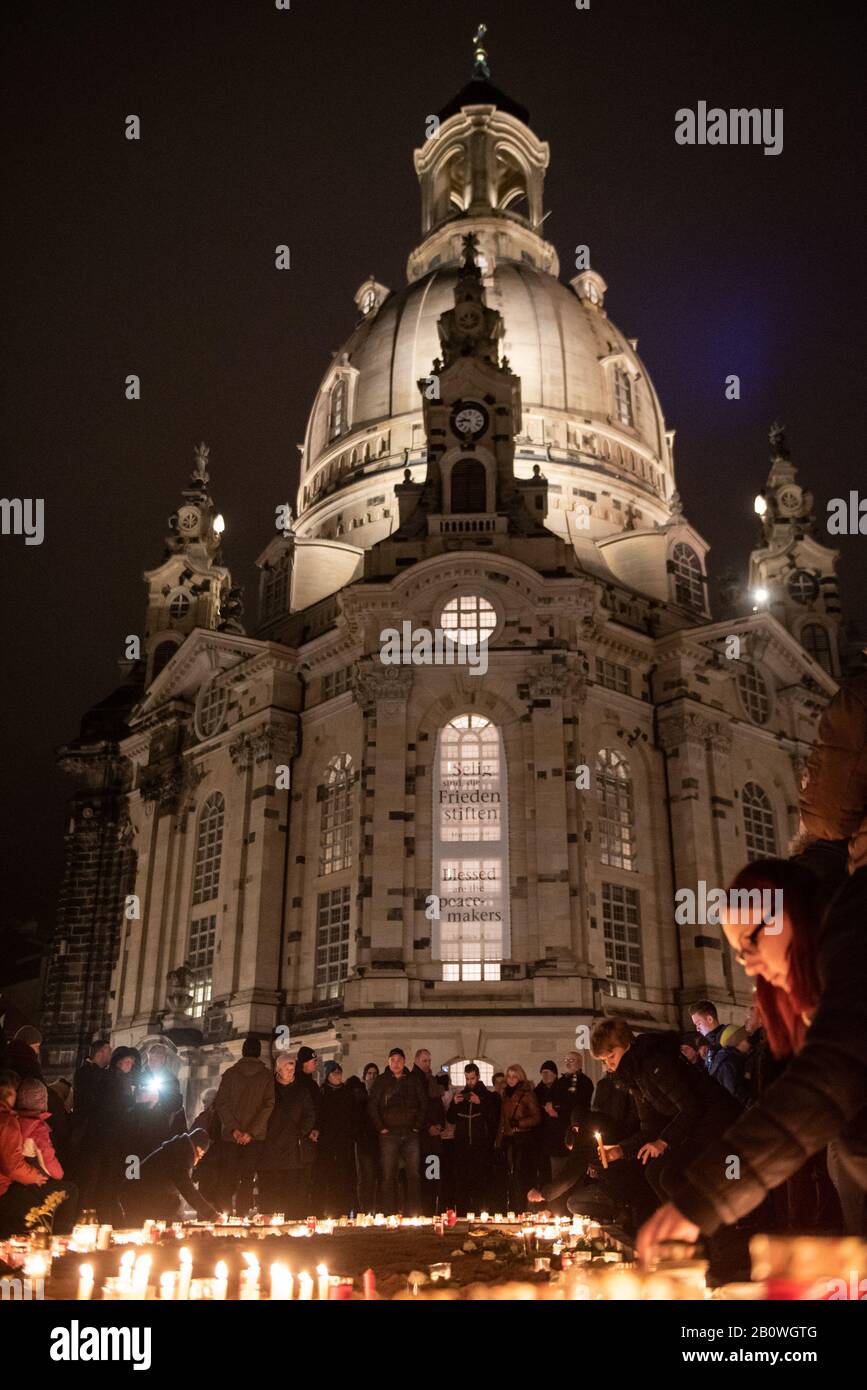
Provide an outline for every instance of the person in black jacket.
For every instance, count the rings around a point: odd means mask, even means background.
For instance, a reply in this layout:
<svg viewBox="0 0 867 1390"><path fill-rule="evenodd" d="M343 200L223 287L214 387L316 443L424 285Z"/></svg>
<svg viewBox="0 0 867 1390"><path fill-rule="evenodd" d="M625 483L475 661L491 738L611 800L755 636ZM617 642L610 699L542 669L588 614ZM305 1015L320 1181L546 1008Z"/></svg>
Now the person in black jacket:
<svg viewBox="0 0 867 1390"><path fill-rule="evenodd" d="M275 1063L275 1105L269 1117L267 1131L258 1165L259 1181L259 1209L268 1213L283 1213L287 1219L304 1217L309 1214L310 1196L305 1179L305 1168L302 1146L316 1122L316 1110L310 1088L297 1080L297 1061L291 1054L279 1053Z"/></svg>
<svg viewBox="0 0 867 1390"><path fill-rule="evenodd" d="M371 1089L368 1102L369 1114L379 1136L382 1200L386 1215L398 1213L397 1174L401 1162L405 1170L408 1214L417 1214L419 1205L419 1161L420 1157L419 1130L424 1119L425 1107L417 1084L406 1067L404 1051L395 1047L389 1054L387 1071L376 1079Z"/></svg>
<svg viewBox="0 0 867 1390"><path fill-rule="evenodd" d="M317 1175L319 1188L317 1210L327 1217L347 1215L358 1210L355 1153L355 1143L359 1128L358 1106L354 1095L344 1084L342 1066L334 1060L325 1063L323 1084L320 1094L320 1108Z"/></svg>
<svg viewBox="0 0 867 1390"><path fill-rule="evenodd" d="M112 1050L110 1042L101 1037L90 1044L87 1058L75 1073L73 1080L71 1129L70 1134L70 1168L78 1183L82 1209L93 1207L99 1186L98 1135L99 1118L104 1107Z"/></svg>
<svg viewBox="0 0 867 1390"><path fill-rule="evenodd" d="M424 1047L416 1051L411 1074L419 1087L425 1109L419 1135L420 1143L420 1186L423 1215L433 1215L439 1208L440 1182L442 1155L442 1135L445 1122L445 1111L442 1103L441 1092L432 1070L432 1060L430 1051Z"/></svg>
<svg viewBox="0 0 867 1390"><path fill-rule="evenodd" d="M298 1049L294 1084L306 1089L315 1111L315 1121L313 1129L302 1139L301 1152L302 1161L301 1196L307 1206L308 1214L313 1213L313 1197L316 1184L317 1150L319 1136L320 1088L315 1078L319 1065L319 1056L311 1047L304 1045Z"/></svg>
<svg viewBox="0 0 867 1390"><path fill-rule="evenodd" d="M456 1204L459 1213L484 1210L490 1198L491 1176L495 1142L499 1125L500 1099L484 1085L480 1078L479 1068L472 1062L464 1066L465 1087L454 1095L447 1112L447 1122L454 1126L453 1159L455 1170Z"/></svg>
<svg viewBox="0 0 867 1390"><path fill-rule="evenodd" d="M829 1145L829 1167L840 1197L847 1233L863 1236L867 1181L867 869L860 869L837 891L823 914L820 889L803 856L800 861L761 860L739 873L732 887L743 890L780 889L784 894L784 912L768 923L759 907L747 904L725 914L724 933L748 975L758 976L757 1001L773 1052L789 1058L787 1067L762 1096L721 1138L714 1139L672 1186L672 1199L641 1229L638 1251L646 1260L660 1240L694 1240L700 1232L710 1235L756 1209L766 1193L793 1175L809 1157ZM728 1179L733 1155L738 1161L738 1180Z"/></svg>
<svg viewBox="0 0 867 1390"><path fill-rule="evenodd" d="M363 1068L362 1078L350 1077L346 1084L353 1092L359 1106L359 1124L356 1140L357 1183L359 1210L365 1213L374 1213L378 1210L379 1180L379 1135L371 1119L368 1108L369 1093L380 1072L376 1063L368 1062Z"/></svg>
<svg viewBox="0 0 867 1390"><path fill-rule="evenodd" d="M94 1118L97 1152L100 1172L97 1208L101 1221L114 1225L122 1225L123 1220L119 1205L124 1203L127 1185L126 1178L136 1170L126 1163L129 1157L145 1157L134 1145L137 1080L142 1067L140 1055L136 1048L121 1046L113 1050L100 1108Z"/></svg>
<svg viewBox="0 0 867 1390"><path fill-rule="evenodd" d="M536 1150L536 1185L542 1186L550 1181L552 1176L552 1160L565 1157L564 1142L565 1131L568 1127L568 1112L563 1124L555 1104L555 1086L559 1078L556 1063L552 1060L545 1060L540 1067L540 1080L534 1089L543 1118L534 1135Z"/></svg>
<svg viewBox="0 0 867 1390"><path fill-rule="evenodd" d="M184 1202L193 1208L201 1220L218 1218L217 1211L192 1182L193 1170L211 1145L206 1130L198 1129L169 1138L143 1160L138 1181L127 1185L124 1196L124 1207L128 1219L139 1221L147 1219L173 1221L180 1219Z"/></svg>
<svg viewBox="0 0 867 1390"><path fill-rule="evenodd" d="M733 1095L742 1106L748 1103L749 1093L745 1078L745 1060L743 1054L732 1048L724 1046L722 1036L726 1027L719 1022L716 1006L710 1000L701 1000L692 1006L691 1017L697 1032L707 1042L708 1050L705 1065L709 1075Z"/></svg>
<svg viewBox="0 0 867 1390"><path fill-rule="evenodd" d="M635 1035L624 1018L604 1018L592 1029L590 1050L634 1097L639 1117L639 1130L613 1146L605 1146L609 1162L636 1157L645 1165L646 1178L662 1202L667 1197L666 1181L701 1151L708 1142L738 1116L740 1108L732 1096L708 1077L706 1072L688 1063L681 1053L679 1035L671 1033ZM659 1117L664 1117L664 1125L660 1130Z"/></svg>
<svg viewBox="0 0 867 1390"><path fill-rule="evenodd" d="M546 1209L561 1215L563 1204L571 1214L619 1226L632 1235L656 1205L654 1195L644 1179L641 1165L637 1160L629 1159L614 1163L605 1169L599 1160L597 1133L605 1146L611 1144L619 1137L619 1126L602 1112L588 1110L579 1106L571 1114L566 1139L566 1159L559 1172L548 1183L528 1193L529 1203L544 1203Z"/></svg>

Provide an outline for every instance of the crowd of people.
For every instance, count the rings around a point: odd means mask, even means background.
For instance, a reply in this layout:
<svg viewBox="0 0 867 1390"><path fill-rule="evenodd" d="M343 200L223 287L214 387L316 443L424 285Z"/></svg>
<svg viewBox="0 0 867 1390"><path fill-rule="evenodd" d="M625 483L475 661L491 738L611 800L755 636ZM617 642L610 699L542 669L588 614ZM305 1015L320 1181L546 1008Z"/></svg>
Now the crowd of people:
<svg viewBox="0 0 867 1390"><path fill-rule="evenodd" d="M867 1183L867 681L865 676L854 690L844 687L824 714L802 792L802 838L792 858L756 860L737 875L722 926L734 956L756 982L755 1003L741 1024L721 1023L714 1000L698 998L690 1008L690 1032L636 1031L622 1014L599 1018L590 1034L590 1053L605 1069L594 1088L577 1050L542 1064L536 1084L516 1062L484 1084L478 1064L468 1061L456 1083L447 1069L433 1070L430 1050L418 1048L410 1064L400 1046L353 1076L306 1046L262 1057L262 1040L252 1035L189 1122L165 1046L153 1044L146 1054L97 1039L71 1083L42 1079L39 1030L26 1026L0 1047L0 1235L22 1230L34 1208L58 1193L54 1230L68 1229L79 1208L115 1225L195 1211L200 1217L282 1212L287 1218L364 1212L409 1213L550 1210L590 1215L634 1233L643 1258L666 1240L705 1240L710 1251L745 1247L748 1229L837 1230L864 1236ZM762 910L766 890L782 893L783 908L770 919Z"/></svg>

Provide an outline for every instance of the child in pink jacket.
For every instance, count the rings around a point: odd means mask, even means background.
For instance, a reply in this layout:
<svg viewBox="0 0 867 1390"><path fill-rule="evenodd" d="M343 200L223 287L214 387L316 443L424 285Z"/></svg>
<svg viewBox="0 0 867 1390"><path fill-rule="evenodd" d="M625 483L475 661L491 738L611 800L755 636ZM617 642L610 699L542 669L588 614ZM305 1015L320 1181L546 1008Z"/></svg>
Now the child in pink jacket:
<svg viewBox="0 0 867 1390"><path fill-rule="evenodd" d="M36 1160L40 1168L48 1177L59 1179L64 1176L63 1169L55 1153L48 1124L49 1115L47 1090L45 1084L37 1078L24 1078L19 1085L16 1102L16 1113L19 1120L25 1159Z"/></svg>

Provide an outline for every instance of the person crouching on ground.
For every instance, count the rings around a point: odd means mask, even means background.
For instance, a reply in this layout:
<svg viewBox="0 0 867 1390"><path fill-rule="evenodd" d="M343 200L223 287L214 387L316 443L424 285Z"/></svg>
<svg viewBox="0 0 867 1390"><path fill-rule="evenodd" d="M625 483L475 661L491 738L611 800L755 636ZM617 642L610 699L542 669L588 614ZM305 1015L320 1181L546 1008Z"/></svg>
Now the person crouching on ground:
<svg viewBox="0 0 867 1390"><path fill-rule="evenodd" d="M639 1232L639 1254L646 1261L660 1240L695 1240L701 1232L708 1236L757 1208L767 1193L795 1174L809 1157L828 1145L829 1171L839 1193L847 1234L864 1235L867 1183L867 868L856 871L835 894L822 913L823 886L803 863L767 859L748 866L734 879L733 889L782 889L784 910L769 922L753 904L725 913L724 932L746 974L757 977L757 1002L773 1055L790 1059L783 1072L744 1115L698 1157L672 1186L671 1199ZM738 1179L730 1180L732 1158L738 1159Z"/></svg>

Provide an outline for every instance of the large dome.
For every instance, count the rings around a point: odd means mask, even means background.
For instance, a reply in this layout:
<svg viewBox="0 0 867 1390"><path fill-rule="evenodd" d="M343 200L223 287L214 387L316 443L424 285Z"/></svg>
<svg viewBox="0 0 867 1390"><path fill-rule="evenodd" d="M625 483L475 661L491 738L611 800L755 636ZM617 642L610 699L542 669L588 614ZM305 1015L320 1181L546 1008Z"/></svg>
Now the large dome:
<svg viewBox="0 0 867 1390"><path fill-rule="evenodd" d="M604 308L606 282L588 267L567 285L559 281L556 251L539 234L542 218L541 187L549 150L512 111L485 104L459 106L414 158L422 189L424 241L408 257L408 286L394 293L370 277L356 292L357 323L325 373L311 411L304 442L298 503L300 535L347 539L364 547L377 541L397 524L393 488L409 466L415 480L423 479L426 455L420 383L432 376L439 353L438 318L452 307L464 235L475 232L487 304L500 313L505 327L500 350L520 379L524 425L516 441L516 474L528 477L539 462L550 483L552 530L569 533L565 513L592 498L592 530L600 535L615 532L628 509L641 525L666 521L673 487L671 445L657 396L634 346L612 323Z"/></svg>

